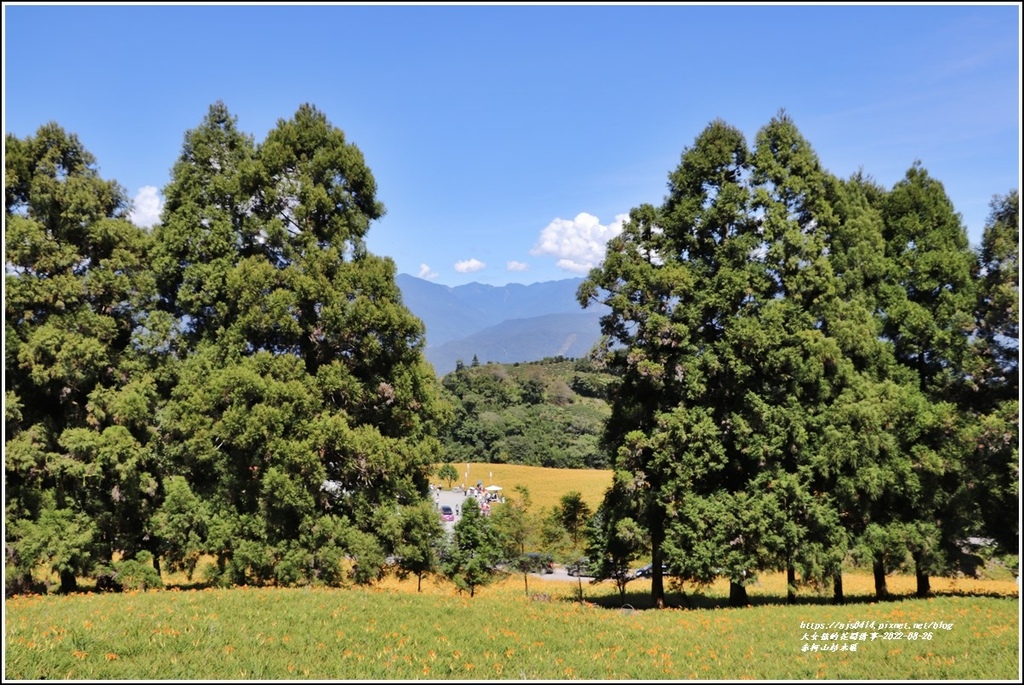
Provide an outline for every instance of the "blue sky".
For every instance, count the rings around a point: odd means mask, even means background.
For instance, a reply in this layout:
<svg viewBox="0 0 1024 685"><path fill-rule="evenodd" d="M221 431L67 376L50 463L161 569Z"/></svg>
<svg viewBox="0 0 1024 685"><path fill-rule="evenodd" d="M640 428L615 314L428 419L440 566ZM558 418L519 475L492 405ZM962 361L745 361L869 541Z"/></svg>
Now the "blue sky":
<svg viewBox="0 0 1024 685"><path fill-rule="evenodd" d="M355 5L326 3L274 5L39 5L4 3L4 132L25 138L49 120L76 134L97 159L102 177L118 181L135 200L136 222L151 224L186 131L199 125L211 104L222 100L257 142L304 103L312 103L363 152L388 212L367 236L371 251L392 257L400 271L448 285L528 283L579 276L600 260L605 243L632 207L664 199L668 174L697 135L716 117L742 130L751 145L759 128L784 107L830 172L845 178L860 169L888 188L917 160L943 184L975 245L979 242L993 196L1019 187L1021 160L1020 120L1021 9L1015 2L984 5L597 5Z"/></svg>

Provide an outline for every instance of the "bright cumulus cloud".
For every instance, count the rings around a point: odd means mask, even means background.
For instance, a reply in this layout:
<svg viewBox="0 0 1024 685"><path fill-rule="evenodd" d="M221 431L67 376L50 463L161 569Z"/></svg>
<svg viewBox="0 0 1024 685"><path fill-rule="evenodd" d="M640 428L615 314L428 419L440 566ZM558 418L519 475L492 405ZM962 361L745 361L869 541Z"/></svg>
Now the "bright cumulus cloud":
<svg viewBox="0 0 1024 685"><path fill-rule="evenodd" d="M583 211L571 220L556 218L543 229L537 242L530 253L536 255L549 255L558 257L557 266L565 270L578 273L585 273L603 261L607 241L621 232L623 224L628 220L628 214L620 214L608 225L602 225L598 218Z"/></svg>
<svg viewBox="0 0 1024 685"><path fill-rule="evenodd" d="M454 266L455 270L460 273L470 273L479 271L485 268L486 264L474 258L469 259L456 262Z"/></svg>
<svg viewBox="0 0 1024 685"><path fill-rule="evenodd" d="M428 280L436 278L439 274L436 272L431 270L429 266L425 263L421 263L420 268L418 274L419 278Z"/></svg>
<svg viewBox="0 0 1024 685"><path fill-rule="evenodd" d="M507 271L520 272L526 271L529 269L529 265L525 263L513 260L507 262Z"/></svg>
<svg viewBox="0 0 1024 685"><path fill-rule="evenodd" d="M134 198L131 211L129 217L132 223L139 227L150 228L158 222L163 208L163 202L156 187L152 186L142 186Z"/></svg>

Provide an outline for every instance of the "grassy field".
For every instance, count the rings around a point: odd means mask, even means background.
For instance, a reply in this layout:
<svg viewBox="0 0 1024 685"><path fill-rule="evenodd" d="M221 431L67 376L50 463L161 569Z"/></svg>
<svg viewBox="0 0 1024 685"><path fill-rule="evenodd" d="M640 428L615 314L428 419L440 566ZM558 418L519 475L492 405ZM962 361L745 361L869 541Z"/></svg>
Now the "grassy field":
<svg viewBox="0 0 1024 685"><path fill-rule="evenodd" d="M1017 680L1021 677L1019 588L1016 581L932 579L933 599L914 599L915 578L896 574L887 578L893 601L874 602L871 574L845 573L846 606L831 606L828 596L802 590L796 605L785 605L786 583L782 574L764 575L749 589L751 607L727 608L728 586L723 580L697 593L690 588L670 588L666 610L649 609L650 580L632 581L624 602L612 583L565 582L532 576L527 593L521 576L509 576L469 597L442 580L425 580L419 593L413 580L388 579L372 588L252 588L185 590L183 578L165 577L169 589L139 593L20 596L5 600L5 680L579 680ZM595 510L611 478L611 471L561 470L498 464L470 464L469 483L498 484L510 491L519 483L528 486L536 512L554 505L564 493L577 489ZM464 478L465 464L454 464Z"/></svg>
<svg viewBox="0 0 1024 685"><path fill-rule="evenodd" d="M870 602L871 576L847 575L848 605L832 607L825 598L803 595L797 605L784 605L784 578L770 575L751 589L752 607L725 609L727 590L723 583L699 594L671 592L669 610L644 610L650 581L634 581L624 606L610 583L583 584L584 602L573 601L576 583L535 578L526 594L519 576L480 589L474 598L457 594L449 583L427 582L418 594L413 581L388 580L373 589L250 588L61 596L21 596L5 601L5 679L226 680L235 679L338 680L565 680L754 679L767 680L852 679L1017 680L1020 675L1019 595L1015 581L936 581L937 598L912 599L913 578L892 577L893 602Z"/></svg>
<svg viewBox="0 0 1024 685"><path fill-rule="evenodd" d="M506 493L512 493L516 485L527 486L532 502L532 508L537 512L559 504L560 497L573 490L580 492L583 500L595 511L600 504L606 490L612 483L612 470L574 469L559 469L507 464L469 463L469 481L466 480L467 463L452 463L461 478L457 483L472 486L481 481L485 486L500 485Z"/></svg>

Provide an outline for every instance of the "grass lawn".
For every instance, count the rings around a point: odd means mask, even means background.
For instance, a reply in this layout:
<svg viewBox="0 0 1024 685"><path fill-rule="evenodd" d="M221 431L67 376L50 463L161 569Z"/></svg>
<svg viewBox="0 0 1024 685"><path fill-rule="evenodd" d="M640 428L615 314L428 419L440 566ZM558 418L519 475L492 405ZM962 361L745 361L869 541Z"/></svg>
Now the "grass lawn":
<svg viewBox="0 0 1024 685"><path fill-rule="evenodd" d="M936 598L912 599L913 577L891 576L892 601L872 602L870 574L846 574L848 604L834 607L825 598L806 592L790 607L784 603L785 582L782 574L763 577L750 591L752 607L726 609L727 588L723 582L698 593L670 592L668 610L645 609L650 581L633 581L624 606L612 583L583 584L584 601L576 601L577 583L531 577L528 593L517 575L480 589L472 600L443 581L426 581L418 594L414 582L389 579L372 588L245 588L14 597L5 601L5 679L229 680L234 679L343 680L682 680L686 679L835 680L1017 680L1020 676L1019 592L1015 581L935 581Z"/></svg>
<svg viewBox="0 0 1024 685"><path fill-rule="evenodd" d="M467 597L441 579L426 579L418 593L415 579L388 578L370 588L267 588L187 589L184 577L165 577L166 590L117 594L21 596L5 599L5 680L606 680L1019 680L1021 676L1019 585L1006 573L981 580L932 578L933 598L915 599L913 576L889 575L890 601L875 602L870 573L844 573L845 605L832 606L829 595L802 589L795 605L787 605L784 574L766 574L748 589L751 607L728 609L728 584L722 580L707 588L669 587L666 610L650 609L650 580L632 580L623 599L612 582L561 581L531 576L526 590L521 574L505 577ZM512 465L470 463L468 484L500 485L510 493L519 483L528 487L535 512L552 507L568 492L576 489L594 510L611 482L611 471L556 469ZM465 479L465 463L453 465Z"/></svg>

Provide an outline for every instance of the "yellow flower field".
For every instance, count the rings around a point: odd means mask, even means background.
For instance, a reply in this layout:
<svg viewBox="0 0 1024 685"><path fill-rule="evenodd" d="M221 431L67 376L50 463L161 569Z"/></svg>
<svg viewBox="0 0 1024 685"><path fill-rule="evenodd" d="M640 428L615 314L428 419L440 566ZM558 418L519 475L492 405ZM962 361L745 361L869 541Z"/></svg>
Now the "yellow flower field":
<svg viewBox="0 0 1024 685"><path fill-rule="evenodd" d="M5 679L67 679L510 680L931 679L1015 680L1019 678L1019 596L1015 582L962 581L923 601L905 595L879 604L863 593L871 577L847 574L848 604L839 607L805 596L793 607L783 604L784 579L770 575L751 588L752 606L745 608L678 608L639 611L650 584L631 582L625 607L611 583L583 584L584 602L574 601L577 583L531 578L529 595L515 575L479 591L472 600L445 582L426 581L418 594L413 581L389 580L372 589L256 588L58 596L23 596L6 600ZM699 594L669 593L669 603L677 607L725 604L724 588L712 587ZM912 579L891 578L894 593L912 591Z"/></svg>
<svg viewBox="0 0 1024 685"><path fill-rule="evenodd" d="M591 469L562 469L506 464L470 463L468 470L469 476L466 480L467 463L452 463L461 479L452 485L463 484L474 487L477 482L483 482L484 486L499 485L507 495L512 493L517 485L527 486L534 509L538 511L557 505L561 497L573 490L580 492L582 498L593 511L599 506L606 490L612 484L612 471ZM440 481L434 476L435 483Z"/></svg>

